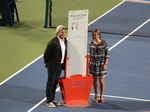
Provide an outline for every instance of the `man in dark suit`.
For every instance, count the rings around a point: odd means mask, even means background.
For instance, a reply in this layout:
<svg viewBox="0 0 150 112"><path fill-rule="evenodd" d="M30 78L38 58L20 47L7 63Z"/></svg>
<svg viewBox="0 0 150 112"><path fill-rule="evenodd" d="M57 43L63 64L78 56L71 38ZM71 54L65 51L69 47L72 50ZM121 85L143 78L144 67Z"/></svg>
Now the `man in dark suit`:
<svg viewBox="0 0 150 112"><path fill-rule="evenodd" d="M47 66L48 74L48 78L46 87L46 91L47 103L46 105L50 107L56 107L56 104L59 104L54 100L55 98L55 93L58 82L59 76L60 78L61 70L65 68L65 64L67 45L67 39L65 37L66 32L66 28L64 26L60 25L59 25L56 30L56 37L55 37L51 40L48 42L46 49L44 53L44 61L46 68Z"/></svg>

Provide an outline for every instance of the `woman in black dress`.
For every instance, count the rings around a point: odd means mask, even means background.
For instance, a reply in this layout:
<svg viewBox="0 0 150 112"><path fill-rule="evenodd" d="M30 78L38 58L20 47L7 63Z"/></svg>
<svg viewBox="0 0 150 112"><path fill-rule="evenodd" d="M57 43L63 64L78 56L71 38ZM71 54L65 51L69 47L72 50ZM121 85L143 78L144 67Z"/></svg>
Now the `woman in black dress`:
<svg viewBox="0 0 150 112"><path fill-rule="evenodd" d="M109 55L108 48L109 48L107 42L101 38L101 34L99 29L95 29L94 31L93 29L92 36L92 40L89 44L89 52L90 56L89 61L89 74L91 74L93 76L94 80L93 84L95 93L95 97L94 102L99 102L97 101L104 102L105 102L104 95L104 90L105 86L104 77L108 76L107 75L107 67ZM98 100L98 80L100 83L100 100Z"/></svg>

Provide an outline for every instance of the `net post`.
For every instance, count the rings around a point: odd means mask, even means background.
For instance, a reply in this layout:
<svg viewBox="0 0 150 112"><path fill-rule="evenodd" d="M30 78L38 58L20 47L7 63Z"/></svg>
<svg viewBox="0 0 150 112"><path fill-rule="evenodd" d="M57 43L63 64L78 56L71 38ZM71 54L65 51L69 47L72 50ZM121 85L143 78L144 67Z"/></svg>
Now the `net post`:
<svg viewBox="0 0 150 112"><path fill-rule="evenodd" d="M48 12L49 4L49 0L46 0L46 4L45 15L45 21L44 28L47 28L48 26Z"/></svg>
<svg viewBox="0 0 150 112"><path fill-rule="evenodd" d="M52 17L51 19L52 14L51 16L52 10L52 0L49 0L49 25L50 29L52 26L51 22L52 24Z"/></svg>

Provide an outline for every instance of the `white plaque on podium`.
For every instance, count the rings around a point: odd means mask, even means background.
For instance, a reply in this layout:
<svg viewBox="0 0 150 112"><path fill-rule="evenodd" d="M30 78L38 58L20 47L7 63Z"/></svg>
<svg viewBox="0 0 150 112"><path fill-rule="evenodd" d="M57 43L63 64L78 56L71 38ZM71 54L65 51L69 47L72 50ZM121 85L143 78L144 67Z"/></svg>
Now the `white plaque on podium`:
<svg viewBox="0 0 150 112"><path fill-rule="evenodd" d="M67 65L66 73L66 77L69 77L73 75L80 74L84 76L86 75L86 60L87 60L85 56L87 55L87 47L88 25L88 10L77 10L73 11L69 11L68 18L68 39L67 50L67 56L69 59Z"/></svg>

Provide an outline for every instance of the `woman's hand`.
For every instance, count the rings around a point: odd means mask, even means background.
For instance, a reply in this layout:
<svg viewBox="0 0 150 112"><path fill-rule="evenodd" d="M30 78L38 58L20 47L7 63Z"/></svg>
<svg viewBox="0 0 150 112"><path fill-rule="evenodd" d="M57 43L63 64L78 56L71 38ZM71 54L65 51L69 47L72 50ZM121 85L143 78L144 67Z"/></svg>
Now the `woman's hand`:
<svg viewBox="0 0 150 112"><path fill-rule="evenodd" d="M103 70L107 70L107 64L103 64Z"/></svg>

